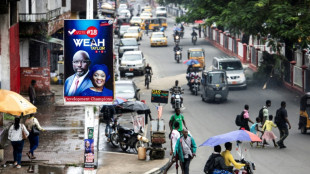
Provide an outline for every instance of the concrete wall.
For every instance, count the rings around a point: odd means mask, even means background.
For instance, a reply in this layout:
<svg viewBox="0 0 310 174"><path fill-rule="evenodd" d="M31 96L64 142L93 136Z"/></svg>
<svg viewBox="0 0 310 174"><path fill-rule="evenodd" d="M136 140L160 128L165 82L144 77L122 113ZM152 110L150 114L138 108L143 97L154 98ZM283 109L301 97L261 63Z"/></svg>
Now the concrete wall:
<svg viewBox="0 0 310 174"><path fill-rule="evenodd" d="M61 11L62 9L61 13L63 14L63 13L71 11L71 0L66 0L66 6L64 7L62 7Z"/></svg>
<svg viewBox="0 0 310 174"><path fill-rule="evenodd" d="M10 63L9 44L9 14L2 14L4 15L0 15L0 22L1 44L1 50L0 57L1 55L0 62L0 67L1 65L0 71L1 69L0 73L1 89L5 89L10 90Z"/></svg>
<svg viewBox="0 0 310 174"><path fill-rule="evenodd" d="M23 67L29 67L29 39L20 39L20 66Z"/></svg>

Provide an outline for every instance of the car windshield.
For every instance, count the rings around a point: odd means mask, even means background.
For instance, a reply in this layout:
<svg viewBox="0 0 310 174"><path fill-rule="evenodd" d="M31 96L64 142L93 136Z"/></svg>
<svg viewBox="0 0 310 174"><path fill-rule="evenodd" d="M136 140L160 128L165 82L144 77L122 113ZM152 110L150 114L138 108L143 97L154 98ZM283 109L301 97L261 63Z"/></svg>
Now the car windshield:
<svg viewBox="0 0 310 174"><path fill-rule="evenodd" d="M142 55L136 54L125 54L122 59L123 62L123 60L126 61L124 60L129 61L137 61L142 59L141 56Z"/></svg>
<svg viewBox="0 0 310 174"><path fill-rule="evenodd" d="M156 10L163 11L167 10L166 9L165 7L160 7Z"/></svg>
<svg viewBox="0 0 310 174"><path fill-rule="evenodd" d="M165 36L162 34L154 34L153 33L152 38L163 38Z"/></svg>
<svg viewBox="0 0 310 174"><path fill-rule="evenodd" d="M224 73L210 73L208 77L208 83L211 84L218 84L225 83L225 78Z"/></svg>
<svg viewBox="0 0 310 174"><path fill-rule="evenodd" d="M134 46L138 45L136 39L127 39L129 40L125 39L123 40L121 40L121 44L123 45L130 46L128 45Z"/></svg>
<svg viewBox="0 0 310 174"><path fill-rule="evenodd" d="M237 61L233 61L229 62L219 62L219 69L230 71L228 70L242 70L243 68L241 62Z"/></svg>
<svg viewBox="0 0 310 174"><path fill-rule="evenodd" d="M136 29L130 29L130 27L127 31L127 33L138 33L138 30Z"/></svg>
<svg viewBox="0 0 310 174"><path fill-rule="evenodd" d="M141 22L141 18L137 17L134 17L133 16L132 21L137 22Z"/></svg>
<svg viewBox="0 0 310 174"><path fill-rule="evenodd" d="M203 57L204 55L202 51L190 51L190 57Z"/></svg>
<svg viewBox="0 0 310 174"><path fill-rule="evenodd" d="M123 27L121 25L120 30L121 31L128 31L126 30L130 27L129 26Z"/></svg>
<svg viewBox="0 0 310 174"><path fill-rule="evenodd" d="M130 84L116 84L115 86L116 94L127 93L134 93L134 87Z"/></svg>

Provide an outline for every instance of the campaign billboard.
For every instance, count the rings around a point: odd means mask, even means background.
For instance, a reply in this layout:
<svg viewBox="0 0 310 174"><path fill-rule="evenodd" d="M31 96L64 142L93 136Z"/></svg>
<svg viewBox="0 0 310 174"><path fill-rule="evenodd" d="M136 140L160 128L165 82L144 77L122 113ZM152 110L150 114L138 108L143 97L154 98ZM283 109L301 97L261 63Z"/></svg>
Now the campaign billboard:
<svg viewBox="0 0 310 174"><path fill-rule="evenodd" d="M86 104L95 105L112 104L114 97L114 83L113 60L113 20L64 20L64 70L64 104L75 104L82 105Z"/></svg>

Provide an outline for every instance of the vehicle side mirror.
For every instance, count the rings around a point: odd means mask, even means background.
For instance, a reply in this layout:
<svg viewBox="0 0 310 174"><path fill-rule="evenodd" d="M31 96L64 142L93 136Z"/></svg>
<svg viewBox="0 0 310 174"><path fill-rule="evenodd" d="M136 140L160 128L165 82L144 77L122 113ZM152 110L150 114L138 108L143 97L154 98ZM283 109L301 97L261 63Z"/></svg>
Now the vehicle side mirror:
<svg viewBox="0 0 310 174"><path fill-rule="evenodd" d="M139 42L138 45L141 45Z"/></svg>
<svg viewBox="0 0 310 174"><path fill-rule="evenodd" d="M140 90L140 88L137 88L136 91L139 92Z"/></svg>

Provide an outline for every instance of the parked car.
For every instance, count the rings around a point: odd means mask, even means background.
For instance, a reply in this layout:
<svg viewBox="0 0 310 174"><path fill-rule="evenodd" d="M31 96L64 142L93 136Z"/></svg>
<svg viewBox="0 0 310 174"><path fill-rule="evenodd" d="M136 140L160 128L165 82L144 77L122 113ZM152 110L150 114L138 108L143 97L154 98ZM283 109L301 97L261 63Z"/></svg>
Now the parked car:
<svg viewBox="0 0 310 174"><path fill-rule="evenodd" d="M166 7L163 7L161 6L156 8L156 12L155 13L157 17L164 16L162 17L167 17L167 12Z"/></svg>
<svg viewBox="0 0 310 174"><path fill-rule="evenodd" d="M244 70L241 62L240 59L239 59L235 57L214 57L212 63L212 69L215 70L225 70L228 78L228 83L229 87L239 87L246 88L247 86L247 84Z"/></svg>
<svg viewBox="0 0 310 174"><path fill-rule="evenodd" d="M151 47L154 46L167 46L167 38L163 32L153 32L151 36L150 43Z"/></svg>
<svg viewBox="0 0 310 174"><path fill-rule="evenodd" d="M142 38L143 33L141 29L139 28L141 27L135 27L137 26L128 28L126 32L123 36L123 38L134 38L138 41L143 39Z"/></svg>
<svg viewBox="0 0 310 174"><path fill-rule="evenodd" d="M124 38L120 40L119 44L116 44L120 47L118 47L118 51L119 57L122 57L123 53L127 51L138 51L139 49L139 45L140 45L136 40L135 38Z"/></svg>
<svg viewBox="0 0 310 174"><path fill-rule="evenodd" d="M133 75L136 73L140 74L138 75L143 75L144 73L144 69L146 65L146 61L142 52L143 51L126 51L120 59L120 66L119 68L121 76L124 76L126 72L127 73Z"/></svg>
<svg viewBox="0 0 310 174"><path fill-rule="evenodd" d="M130 80L118 80L120 81L115 81L115 95L116 97L120 97L125 99L129 101L140 100L140 89L136 86L135 82L134 82Z"/></svg>
<svg viewBox="0 0 310 174"><path fill-rule="evenodd" d="M120 38L124 37L123 36L127 31L130 26L128 25L121 25L119 31L119 33L118 37Z"/></svg>

